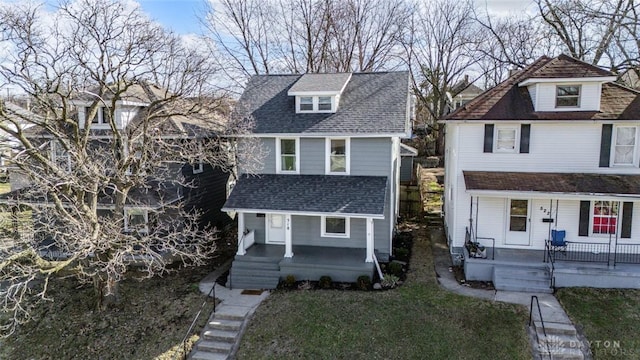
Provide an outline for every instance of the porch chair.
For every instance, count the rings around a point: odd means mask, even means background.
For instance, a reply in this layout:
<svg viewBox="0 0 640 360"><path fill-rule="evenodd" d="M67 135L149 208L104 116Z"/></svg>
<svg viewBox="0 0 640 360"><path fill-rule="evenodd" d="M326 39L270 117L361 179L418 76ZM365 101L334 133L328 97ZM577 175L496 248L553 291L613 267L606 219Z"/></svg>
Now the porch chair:
<svg viewBox="0 0 640 360"><path fill-rule="evenodd" d="M556 251L565 252L567 248L567 241L565 240L566 236L566 231L564 230L551 230L551 245L553 250Z"/></svg>

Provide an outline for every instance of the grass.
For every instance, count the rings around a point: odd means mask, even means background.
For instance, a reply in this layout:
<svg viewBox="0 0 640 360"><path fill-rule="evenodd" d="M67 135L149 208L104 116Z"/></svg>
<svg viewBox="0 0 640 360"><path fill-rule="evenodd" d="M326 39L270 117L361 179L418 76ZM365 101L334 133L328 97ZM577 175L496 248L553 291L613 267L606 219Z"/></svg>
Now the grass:
<svg viewBox="0 0 640 360"><path fill-rule="evenodd" d="M559 289L556 296L574 323L582 329L589 343L595 359L640 359L640 338L638 334L638 324L640 320L640 290L633 290L578 288Z"/></svg>
<svg viewBox="0 0 640 360"><path fill-rule="evenodd" d="M259 307L243 338L238 355L240 359L466 359L531 359L531 353L525 329L527 314L525 307L476 299L456 295L440 288L436 281L428 235L423 231L412 252L411 272L406 283L395 290L366 292L329 290L289 291L276 291Z"/></svg>

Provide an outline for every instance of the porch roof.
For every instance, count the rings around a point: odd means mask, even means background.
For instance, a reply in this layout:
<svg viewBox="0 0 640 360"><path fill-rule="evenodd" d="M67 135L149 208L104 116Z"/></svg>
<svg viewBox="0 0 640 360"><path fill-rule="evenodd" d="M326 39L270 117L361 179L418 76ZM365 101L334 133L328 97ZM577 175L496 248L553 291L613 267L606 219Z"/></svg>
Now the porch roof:
<svg viewBox="0 0 640 360"><path fill-rule="evenodd" d="M598 196L609 197L640 198L640 175L599 174L589 173L552 173L530 172L505 172L483 171L463 171L467 191L473 193L497 193L502 192L535 194L559 196Z"/></svg>
<svg viewBox="0 0 640 360"><path fill-rule="evenodd" d="M314 175L285 175L264 174L257 176L241 175L222 210L227 211L262 212L309 215L322 214L338 214L346 216L356 216L383 219L386 195L387 177L366 176Z"/></svg>

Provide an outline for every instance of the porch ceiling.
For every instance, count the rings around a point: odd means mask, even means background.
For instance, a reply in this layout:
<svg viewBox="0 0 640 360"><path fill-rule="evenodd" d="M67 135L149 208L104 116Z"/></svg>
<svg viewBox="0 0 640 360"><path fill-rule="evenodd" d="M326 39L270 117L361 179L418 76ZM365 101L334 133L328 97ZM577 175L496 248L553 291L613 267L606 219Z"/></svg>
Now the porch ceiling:
<svg viewBox="0 0 640 360"><path fill-rule="evenodd" d="M640 175L627 175L576 173L551 173L529 172L502 172L480 171L463 171L467 192L483 193L492 192L533 193L556 195L603 196L617 196L627 198L640 198Z"/></svg>
<svg viewBox="0 0 640 360"><path fill-rule="evenodd" d="M320 175L284 175L265 174L258 176L241 176L224 206L222 211L241 211L282 212L294 214L333 214L352 215L377 218L384 218L384 212L387 184L387 178L374 176L342 176Z"/></svg>

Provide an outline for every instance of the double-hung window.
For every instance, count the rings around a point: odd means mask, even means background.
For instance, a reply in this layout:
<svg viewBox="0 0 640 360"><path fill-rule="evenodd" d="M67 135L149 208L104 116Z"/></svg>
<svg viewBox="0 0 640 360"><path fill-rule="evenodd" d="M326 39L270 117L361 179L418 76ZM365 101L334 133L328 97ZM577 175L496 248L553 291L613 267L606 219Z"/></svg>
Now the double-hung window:
<svg viewBox="0 0 640 360"><path fill-rule="evenodd" d="M125 209L125 216L124 220L125 224L125 231L130 232L134 232L141 233L145 234L149 232L148 221L148 210L144 209Z"/></svg>
<svg viewBox="0 0 640 360"><path fill-rule="evenodd" d="M309 113L328 113L335 112L334 105L334 101L338 101L334 96L297 96L296 99L297 108L296 112Z"/></svg>
<svg viewBox="0 0 640 360"><path fill-rule="evenodd" d="M496 152L515 152L517 145L517 140L518 128L514 126L497 126L496 129L496 134L494 147Z"/></svg>
<svg viewBox="0 0 640 360"><path fill-rule="evenodd" d="M277 173L299 173L299 138L280 138L276 140L277 156L276 164L277 168Z"/></svg>
<svg viewBox="0 0 640 360"><path fill-rule="evenodd" d="M318 110L321 111L331 111L332 109L332 97L328 96L320 96L318 99Z"/></svg>
<svg viewBox="0 0 640 360"><path fill-rule="evenodd" d="M299 105L300 111L308 111L310 112L314 110L313 101L313 97L300 97L299 100Z"/></svg>
<svg viewBox="0 0 640 360"><path fill-rule="evenodd" d="M338 139L327 139L327 142L326 174L342 174L349 175L350 165L349 152L350 142L348 138L342 138Z"/></svg>
<svg viewBox="0 0 640 360"><path fill-rule="evenodd" d="M635 157L637 140L637 127L631 126L619 126L615 127L614 150L612 155L613 159L613 165L634 165L635 161Z"/></svg>
<svg viewBox="0 0 640 360"><path fill-rule="evenodd" d="M580 95L581 85L557 85L556 88L556 108L567 107L580 107Z"/></svg>
<svg viewBox="0 0 640 360"><path fill-rule="evenodd" d="M90 120L92 126L96 126L100 127L102 126L106 126L109 124L108 117L107 108L103 107L105 106L99 106L96 114L93 118L89 119L90 107L86 107L85 110L85 119Z"/></svg>
<svg viewBox="0 0 640 360"><path fill-rule="evenodd" d="M599 234L616 234L617 220L619 208L619 203L615 201L594 201L592 207L592 232L594 235Z"/></svg>
<svg viewBox="0 0 640 360"><path fill-rule="evenodd" d="M322 230L321 235L323 237L339 237L348 238L350 235L350 223L348 217L328 216L323 216L321 220L321 226Z"/></svg>

